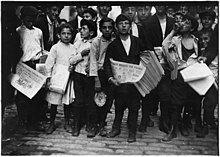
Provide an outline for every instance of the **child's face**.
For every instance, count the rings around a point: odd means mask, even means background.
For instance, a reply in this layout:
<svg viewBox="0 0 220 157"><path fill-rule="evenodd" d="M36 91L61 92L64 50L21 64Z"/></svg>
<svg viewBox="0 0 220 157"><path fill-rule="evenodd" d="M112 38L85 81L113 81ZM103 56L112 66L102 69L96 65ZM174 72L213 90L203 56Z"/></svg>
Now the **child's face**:
<svg viewBox="0 0 220 157"><path fill-rule="evenodd" d="M137 15L139 19L143 21L147 19L151 14L151 7L149 6L144 6L142 7L137 7Z"/></svg>
<svg viewBox="0 0 220 157"><path fill-rule="evenodd" d="M30 29L34 26L33 25L35 19L34 18L29 16L25 16L23 19L23 24L29 29Z"/></svg>
<svg viewBox="0 0 220 157"><path fill-rule="evenodd" d="M181 15L176 15L174 16L175 22L181 22L183 18L183 16Z"/></svg>
<svg viewBox="0 0 220 157"><path fill-rule="evenodd" d="M53 21L57 19L58 19L58 17L60 13L60 8L57 6L53 6L49 8L48 14L49 18Z"/></svg>
<svg viewBox="0 0 220 157"><path fill-rule="evenodd" d="M204 28L211 28L213 23L214 23L214 22L210 16L204 16L201 20L201 22Z"/></svg>
<svg viewBox="0 0 220 157"><path fill-rule="evenodd" d="M99 6L99 11L100 15L107 17L108 13L110 12L111 8L110 6Z"/></svg>
<svg viewBox="0 0 220 157"><path fill-rule="evenodd" d="M62 29L62 31L60 33L60 39L62 42L67 44L70 43L70 42L72 38L72 33L70 29L71 28L66 28Z"/></svg>
<svg viewBox="0 0 220 157"><path fill-rule="evenodd" d="M77 6L77 12L80 17L83 17L82 13L89 7L87 6Z"/></svg>
<svg viewBox="0 0 220 157"><path fill-rule="evenodd" d="M101 27L101 31L104 37L108 39L112 37L111 36L113 31L113 26L111 22L104 22L102 26Z"/></svg>
<svg viewBox="0 0 220 157"><path fill-rule="evenodd" d="M181 13L184 15L185 15L189 12L189 8L186 6L180 6L179 11Z"/></svg>
<svg viewBox="0 0 220 157"><path fill-rule="evenodd" d="M126 7L123 11L124 14L130 17L131 20L133 21L134 18L136 13L136 8L134 7Z"/></svg>
<svg viewBox="0 0 220 157"><path fill-rule="evenodd" d="M210 35L207 33L203 33L201 36L201 41L202 47L206 48L207 47L210 40Z"/></svg>
<svg viewBox="0 0 220 157"><path fill-rule="evenodd" d="M117 26L118 30L119 33L123 35L125 35L129 33L131 26L128 20L124 20L126 21L120 21Z"/></svg>
<svg viewBox="0 0 220 157"><path fill-rule="evenodd" d="M83 25L80 30L81 38L84 39L90 39L91 35L92 36L90 31L87 25Z"/></svg>
<svg viewBox="0 0 220 157"><path fill-rule="evenodd" d="M92 15L88 13L84 13L83 15L83 19L89 20L93 20Z"/></svg>

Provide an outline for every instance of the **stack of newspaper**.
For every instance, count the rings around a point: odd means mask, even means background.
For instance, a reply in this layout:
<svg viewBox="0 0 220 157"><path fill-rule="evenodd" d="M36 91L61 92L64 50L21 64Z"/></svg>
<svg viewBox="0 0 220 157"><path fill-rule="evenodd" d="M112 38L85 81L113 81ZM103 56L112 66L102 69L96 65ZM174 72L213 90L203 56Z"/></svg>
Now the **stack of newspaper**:
<svg viewBox="0 0 220 157"><path fill-rule="evenodd" d="M156 56L153 51L144 51L141 55L141 63L145 68L146 66L146 70L141 80L134 84L143 97L147 94L149 94L151 90L152 90L157 86L160 81L162 77L163 74L164 76L164 71Z"/></svg>
<svg viewBox="0 0 220 157"><path fill-rule="evenodd" d="M212 72L209 68L205 63L198 63L198 62L180 71L181 74L184 80L184 82L186 82L200 95L205 95L206 93L213 84L215 81L215 79Z"/></svg>

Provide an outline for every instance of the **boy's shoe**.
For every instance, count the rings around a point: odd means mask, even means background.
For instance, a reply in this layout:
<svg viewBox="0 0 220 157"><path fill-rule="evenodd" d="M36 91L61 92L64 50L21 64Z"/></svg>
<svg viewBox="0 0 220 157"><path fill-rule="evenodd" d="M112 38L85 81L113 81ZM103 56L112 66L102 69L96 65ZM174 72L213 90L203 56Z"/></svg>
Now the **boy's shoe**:
<svg viewBox="0 0 220 157"><path fill-rule="evenodd" d="M120 130L118 129L112 129L112 131L107 134L107 138L113 138L120 134Z"/></svg>
<svg viewBox="0 0 220 157"><path fill-rule="evenodd" d="M209 130L208 132L208 126L207 125L203 127L200 132L199 131L196 137L199 138L203 138L207 135L208 135Z"/></svg>
<svg viewBox="0 0 220 157"><path fill-rule="evenodd" d="M136 142L136 134L132 132L129 132L128 138L127 141L129 143Z"/></svg>
<svg viewBox="0 0 220 157"><path fill-rule="evenodd" d="M103 137L107 136L107 131L105 127L106 126L104 126L100 128L99 135Z"/></svg>
<svg viewBox="0 0 220 157"><path fill-rule="evenodd" d="M47 134L51 134L55 131L56 127L54 123L51 123L47 129L46 132Z"/></svg>
<svg viewBox="0 0 220 157"><path fill-rule="evenodd" d="M186 125L182 124L180 124L179 129L182 136L186 137L190 136L188 135L190 134L188 129Z"/></svg>
<svg viewBox="0 0 220 157"><path fill-rule="evenodd" d="M174 126L172 126L170 132L166 135L168 136L166 136L161 140L164 142L168 142L172 140L172 139L177 137L177 136Z"/></svg>
<svg viewBox="0 0 220 157"><path fill-rule="evenodd" d="M142 124L141 124L138 129L139 132L147 132L147 126Z"/></svg>
<svg viewBox="0 0 220 157"><path fill-rule="evenodd" d="M97 129L95 128L97 127L92 127L88 129L87 136L88 138L92 138L96 136Z"/></svg>

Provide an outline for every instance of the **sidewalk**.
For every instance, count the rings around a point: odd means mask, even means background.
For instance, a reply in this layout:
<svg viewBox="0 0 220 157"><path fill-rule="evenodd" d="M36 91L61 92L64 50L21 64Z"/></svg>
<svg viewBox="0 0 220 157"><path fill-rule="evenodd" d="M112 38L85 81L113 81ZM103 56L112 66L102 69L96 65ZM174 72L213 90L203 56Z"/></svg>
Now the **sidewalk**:
<svg viewBox="0 0 220 157"><path fill-rule="evenodd" d="M56 120L57 129L54 133L49 135L43 132L31 131L24 135L20 134L16 132L17 122L18 121L17 117L16 106L12 105L7 107L5 112L4 119L2 123L3 138L8 137L3 143L2 141L1 155L219 155L219 139L217 130L210 130L208 135L204 138L196 138L196 133L192 130L189 137L183 137L178 131L177 135L179 136L169 143L162 143L161 140L166 134L158 130L158 116L151 117L155 124L153 128L147 127L147 133L143 133L137 132L137 142L133 143L127 143L127 134L128 136L126 125L127 109L123 119L121 133L120 135L114 138L109 138L97 136L94 138L87 138L85 128L81 129L79 137L74 137L69 133L65 132L63 125L63 112L62 107L58 107L58 112ZM107 123L107 130L110 132L114 117L114 109L108 116ZM138 123L140 123L140 115L139 117Z"/></svg>

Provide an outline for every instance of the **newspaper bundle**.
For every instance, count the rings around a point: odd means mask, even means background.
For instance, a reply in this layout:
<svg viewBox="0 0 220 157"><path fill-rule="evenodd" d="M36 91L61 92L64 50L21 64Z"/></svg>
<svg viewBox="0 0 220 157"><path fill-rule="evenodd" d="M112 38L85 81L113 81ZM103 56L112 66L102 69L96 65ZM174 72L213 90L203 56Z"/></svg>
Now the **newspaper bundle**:
<svg viewBox="0 0 220 157"><path fill-rule="evenodd" d="M212 85L215 81L215 79L212 72L209 68L205 63L198 63L198 62L186 68L181 71L180 72L185 82L187 82L197 93L201 95L205 95L208 90Z"/></svg>
<svg viewBox="0 0 220 157"><path fill-rule="evenodd" d="M20 61L17 65L16 70L16 74L13 74L10 81L11 85L26 96L31 99L34 97L41 88L45 82L46 81L46 77L40 73L21 62Z"/></svg>
<svg viewBox="0 0 220 157"><path fill-rule="evenodd" d="M118 82L122 84L123 83L134 83L139 81L143 76L145 72L146 68L140 65L132 64L123 62L115 61L112 59L110 59L112 70L114 77Z"/></svg>
<svg viewBox="0 0 220 157"><path fill-rule="evenodd" d="M55 64L55 65L52 72L52 76L51 76L49 89L52 91L62 94L64 94L65 93L67 84L69 79L70 73L68 69L70 67L60 64Z"/></svg>
<svg viewBox="0 0 220 157"><path fill-rule="evenodd" d="M141 80L134 84L143 97L147 94L149 94L151 90L152 90L157 86L160 81L162 77L163 74L164 76L164 71L156 56L153 51L144 51L143 53L142 51L140 58L141 56L141 63L145 68L146 66L146 70Z"/></svg>

